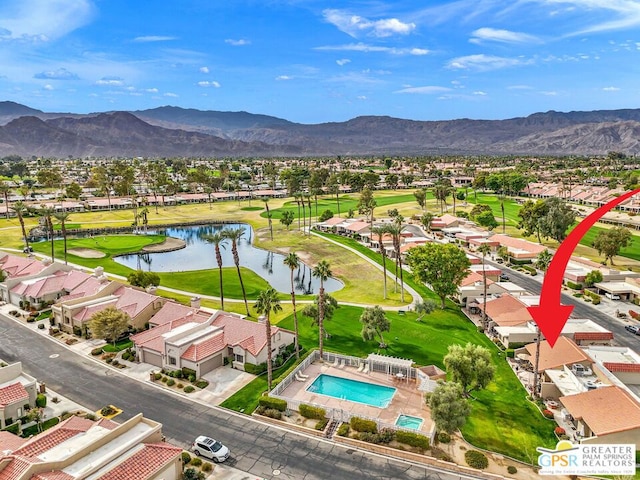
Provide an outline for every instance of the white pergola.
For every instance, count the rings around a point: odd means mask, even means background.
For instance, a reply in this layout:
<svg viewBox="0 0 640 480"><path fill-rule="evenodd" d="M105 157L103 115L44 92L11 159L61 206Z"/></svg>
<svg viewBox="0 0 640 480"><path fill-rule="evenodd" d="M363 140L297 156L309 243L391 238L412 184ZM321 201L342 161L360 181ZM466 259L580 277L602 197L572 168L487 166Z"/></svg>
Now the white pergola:
<svg viewBox="0 0 640 480"><path fill-rule="evenodd" d="M367 357L367 361L369 364L370 371L377 371L374 367L375 364L383 365L387 375L393 374L395 369L397 371L396 376L406 381L408 381L411 376L411 371L413 363L413 360L370 353Z"/></svg>

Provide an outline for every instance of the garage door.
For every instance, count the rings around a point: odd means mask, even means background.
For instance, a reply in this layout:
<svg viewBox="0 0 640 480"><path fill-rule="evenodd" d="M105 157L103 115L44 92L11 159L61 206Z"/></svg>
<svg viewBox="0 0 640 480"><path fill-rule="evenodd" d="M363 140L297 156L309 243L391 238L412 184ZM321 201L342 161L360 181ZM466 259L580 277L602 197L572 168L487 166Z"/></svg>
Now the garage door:
<svg viewBox="0 0 640 480"><path fill-rule="evenodd" d="M161 368L163 367L162 362L161 355L162 354L145 351L144 354L144 362Z"/></svg>
<svg viewBox="0 0 640 480"><path fill-rule="evenodd" d="M200 363L200 376L201 376L223 365L223 357L221 352L219 355L215 356L210 359Z"/></svg>

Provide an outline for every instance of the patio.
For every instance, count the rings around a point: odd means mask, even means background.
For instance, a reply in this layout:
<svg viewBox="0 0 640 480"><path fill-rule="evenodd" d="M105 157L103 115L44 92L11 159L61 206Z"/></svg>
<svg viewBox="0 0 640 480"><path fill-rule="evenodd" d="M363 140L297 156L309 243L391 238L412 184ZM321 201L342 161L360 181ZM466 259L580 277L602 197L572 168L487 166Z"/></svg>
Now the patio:
<svg viewBox="0 0 640 480"><path fill-rule="evenodd" d="M400 415L407 415L421 418L423 422L418 431L426 435L430 435L434 427L429 410L424 401L424 392L420 392L417 388L415 379L410 379L403 375L391 372L386 373L374 371L366 373L355 366L335 367L331 364L326 362L322 363L317 362L311 363L302 373L309 378L303 382L295 381L290 384L279 394L296 404L302 403L318 405L333 410L333 418L343 418L342 412L352 415L376 420L382 424L393 427ZM325 374L358 381L377 384L395 388L396 392L387 408L380 408L307 391L307 389L320 374Z"/></svg>

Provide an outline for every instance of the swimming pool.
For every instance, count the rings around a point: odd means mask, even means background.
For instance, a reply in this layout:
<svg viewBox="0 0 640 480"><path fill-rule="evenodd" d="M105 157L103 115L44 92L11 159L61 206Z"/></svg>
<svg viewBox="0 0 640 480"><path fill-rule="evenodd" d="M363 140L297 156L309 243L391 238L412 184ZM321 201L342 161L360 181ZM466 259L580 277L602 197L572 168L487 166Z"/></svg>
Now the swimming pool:
<svg viewBox="0 0 640 480"><path fill-rule="evenodd" d="M423 418L406 415L399 415L395 423L396 426L412 429L419 430L423 422Z"/></svg>
<svg viewBox="0 0 640 480"><path fill-rule="evenodd" d="M386 408L394 396L396 389L392 387L358 381L324 374L320 374L315 380L306 390L310 392L329 396L340 399L364 404L381 408Z"/></svg>

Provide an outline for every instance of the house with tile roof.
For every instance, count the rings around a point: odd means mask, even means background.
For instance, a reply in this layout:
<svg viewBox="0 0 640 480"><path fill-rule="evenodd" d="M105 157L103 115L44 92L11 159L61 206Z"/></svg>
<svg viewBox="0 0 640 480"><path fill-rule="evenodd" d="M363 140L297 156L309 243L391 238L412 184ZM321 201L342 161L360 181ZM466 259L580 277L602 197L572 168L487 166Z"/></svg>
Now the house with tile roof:
<svg viewBox="0 0 640 480"><path fill-rule="evenodd" d="M476 298L477 308L480 312L486 310L488 331L493 331L496 327L503 326L523 326L533 320L527 309L528 305L523 299L523 297L517 297L507 294L496 297L487 297L485 302L483 298Z"/></svg>
<svg viewBox="0 0 640 480"><path fill-rule="evenodd" d="M613 333L589 319L576 319L570 318L561 331L561 335L570 338L579 346L594 345L610 345L613 339ZM537 325L533 322L528 322L524 325L508 326L496 326L495 330L497 337L506 348L516 348L535 341L537 334Z"/></svg>
<svg viewBox="0 0 640 480"><path fill-rule="evenodd" d="M157 325L131 337L140 361L162 368L173 370L187 368L195 371L199 377L225 364L226 357L233 368L244 370L246 364L258 365L267 361L266 341L266 327L263 321L255 322L248 320L237 314L220 311L216 311L205 318L203 312L189 311L189 307L180 308L176 305L165 306L160 313L162 321L150 320L150 325ZM294 342L294 333L275 326L271 326L272 352L274 356Z"/></svg>
<svg viewBox="0 0 640 480"><path fill-rule="evenodd" d="M504 234L495 234L488 238L490 241L499 243L501 247L506 247L508 254L511 259L521 263L529 261L535 260L541 252L547 249L545 246L519 238L514 238Z"/></svg>
<svg viewBox="0 0 640 480"><path fill-rule="evenodd" d="M182 448L163 442L162 425L139 414L122 424L104 419L94 421L74 416L35 436L17 441L4 435L0 435L0 480L121 480L125 479L146 480L179 480L182 476Z"/></svg>
<svg viewBox="0 0 640 480"><path fill-rule="evenodd" d="M20 417L24 416L27 409L35 406L37 391L36 379L23 372L21 362L17 362L0 368L0 429L2 429L18 420Z"/></svg>
<svg viewBox="0 0 640 480"><path fill-rule="evenodd" d="M74 298L60 302L52 306L52 312L55 326L69 333L83 334L87 331L88 323L92 315L107 308L112 307L128 314L131 319L131 327L140 330L144 329L146 324L154 314L160 311L167 299L149 293L137 287L127 286L117 282L110 282L95 294L87 297Z"/></svg>
<svg viewBox="0 0 640 480"><path fill-rule="evenodd" d="M30 305L38 309L51 304L64 297L84 283L90 280L98 281L94 276L78 270L71 270L67 267L46 275L40 275L24 278L22 277L8 281L7 285L10 292L11 303L15 305Z"/></svg>
<svg viewBox="0 0 640 480"><path fill-rule="evenodd" d="M540 342L539 366L539 371L543 372L548 369L556 369L568 365L580 364L585 367L591 367L594 362L592 358L572 340L564 336L559 336L553 348L552 349L546 340ZM528 355L531 363L536 356L536 342L527 345L522 348L515 351L515 355L522 354Z"/></svg>
<svg viewBox="0 0 640 480"><path fill-rule="evenodd" d="M626 347L608 346L598 346L595 345L584 348L585 353L590 356L607 376L607 372L620 381L623 385L640 385L640 354L631 349Z"/></svg>
<svg viewBox="0 0 640 480"><path fill-rule="evenodd" d="M603 387L572 395L559 397L559 400L569 416L574 427L578 441L582 444L621 444L626 443L637 444L640 434L640 403L635 396L623 388L613 385Z"/></svg>

